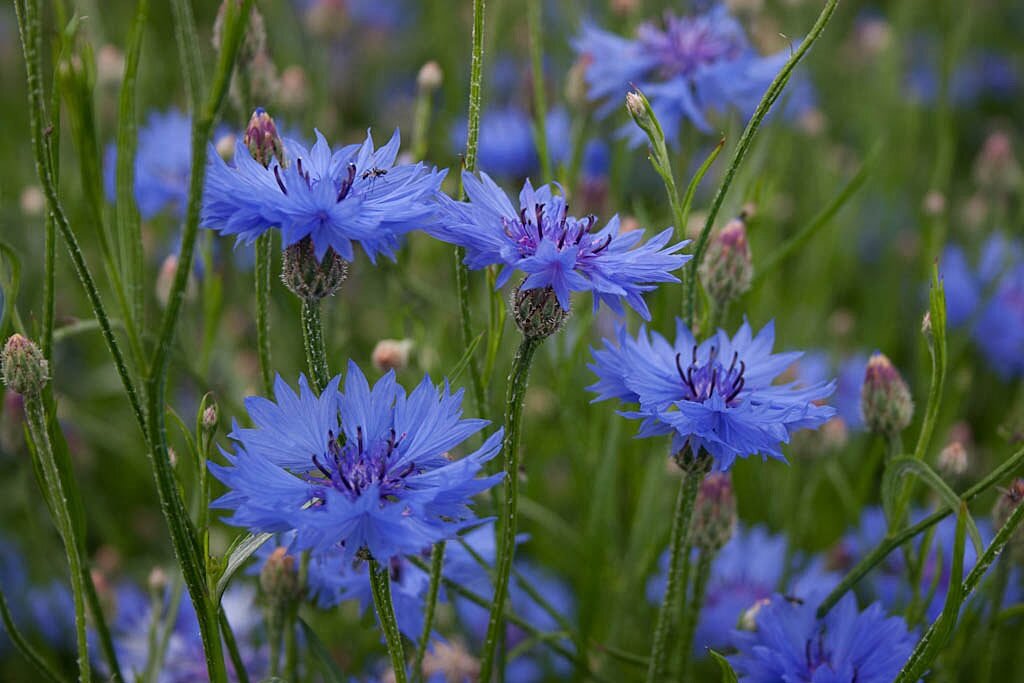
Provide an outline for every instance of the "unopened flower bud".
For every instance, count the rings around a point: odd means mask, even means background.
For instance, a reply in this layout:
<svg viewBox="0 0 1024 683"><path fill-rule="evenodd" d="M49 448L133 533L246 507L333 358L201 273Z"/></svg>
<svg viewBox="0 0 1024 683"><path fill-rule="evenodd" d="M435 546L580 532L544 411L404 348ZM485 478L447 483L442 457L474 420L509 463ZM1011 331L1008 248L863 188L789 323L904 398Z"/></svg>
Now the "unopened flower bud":
<svg viewBox="0 0 1024 683"><path fill-rule="evenodd" d="M229 133L218 138L215 143L215 149L217 153L224 161L229 162L232 160L235 151L237 138L235 134Z"/></svg>
<svg viewBox="0 0 1024 683"><path fill-rule="evenodd" d="M629 91L626 96L626 106L627 110L636 123L643 131L649 135L654 135L653 121L650 115L649 104L643 94L638 91Z"/></svg>
<svg viewBox="0 0 1024 683"><path fill-rule="evenodd" d="M909 389L899 372L884 354L876 353L869 359L861 392L861 409L867 428L873 432L889 435L897 434L907 427L912 419L914 406Z"/></svg>
<svg viewBox="0 0 1024 683"><path fill-rule="evenodd" d="M438 62L431 60L423 65L420 69L417 76L417 87L420 92L428 93L433 92L439 88L443 82L443 72Z"/></svg>
<svg viewBox="0 0 1024 683"><path fill-rule="evenodd" d="M565 88L565 100L574 110L584 110L588 103L588 99L586 79L586 71L592 61L592 57L588 55L582 55L571 67L567 74Z"/></svg>
<svg viewBox="0 0 1024 683"><path fill-rule="evenodd" d="M372 363L377 370L382 371L390 370L401 371L407 367L411 350L413 346L413 341L409 339L398 340L392 339L383 339L376 344L371 357Z"/></svg>
<svg viewBox="0 0 1024 683"><path fill-rule="evenodd" d="M293 65L283 69L280 78L279 89L277 95L279 103L284 107L291 109L301 109L307 105L309 98L309 87L306 72L301 66Z"/></svg>
<svg viewBox="0 0 1024 683"><path fill-rule="evenodd" d="M240 69L246 68L256 56L266 51L267 35L264 19L254 4L249 11L248 22L237 57L237 64ZM243 3L239 0L223 0L218 10L213 29L212 42L215 49L220 50L222 42L225 16L229 3L234 3L238 8Z"/></svg>
<svg viewBox="0 0 1024 683"><path fill-rule="evenodd" d="M543 339L552 335L561 329L571 312L562 309L551 287L524 290L521 286L514 290L511 301L514 322L526 338Z"/></svg>
<svg viewBox="0 0 1024 683"><path fill-rule="evenodd" d="M279 135L273 118L262 108L256 108L251 116L244 135L243 141L253 158L267 168L275 157L280 165L284 165L284 154L283 143Z"/></svg>
<svg viewBox="0 0 1024 683"><path fill-rule="evenodd" d="M19 205L22 212L28 216L38 216L42 214L46 206L46 199L41 189L35 185L31 185L24 188L19 198Z"/></svg>
<svg viewBox="0 0 1024 683"><path fill-rule="evenodd" d="M966 472L968 465L968 459L967 452L961 442L957 441L953 441L944 447L939 456L938 465L939 471L948 477L953 478L961 476Z"/></svg>
<svg viewBox="0 0 1024 683"><path fill-rule="evenodd" d="M987 137L975 163L974 172L975 180L981 188L998 192L1011 190L1020 185L1022 176L1021 168L1015 156L1011 137L1005 131L996 131Z"/></svg>
<svg viewBox="0 0 1024 683"><path fill-rule="evenodd" d="M172 286L176 275L179 260L177 254L169 254L164 260L158 273L155 290L156 297L161 306L166 306L168 302ZM196 295L197 289L197 285L193 273L189 272L185 293L186 298L191 299Z"/></svg>
<svg viewBox="0 0 1024 683"><path fill-rule="evenodd" d="M30 396L39 394L49 379L48 368L48 363L38 346L33 342L20 334L13 334L7 341L0 356L0 361L4 383L11 390L21 395Z"/></svg>
<svg viewBox="0 0 1024 683"><path fill-rule="evenodd" d="M946 199L944 194L936 190L931 190L924 197L922 205L923 210L926 215L932 217L937 217L945 213L946 207Z"/></svg>
<svg viewBox="0 0 1024 683"><path fill-rule="evenodd" d="M425 655L423 662L423 671L426 677L432 678L440 675L441 680L448 681L475 681L479 679L480 673L480 662L466 648L463 644L457 641L436 641Z"/></svg>
<svg viewBox="0 0 1024 683"><path fill-rule="evenodd" d="M110 44L102 45L96 55L96 64L97 84L101 87L115 87L121 83L125 67L125 55L117 46Z"/></svg>
<svg viewBox="0 0 1024 683"><path fill-rule="evenodd" d="M737 509L730 474L721 472L710 473L701 483L694 509L691 525L691 530L694 546L705 552L714 553L721 549L733 536L737 522Z"/></svg>
<svg viewBox="0 0 1024 683"><path fill-rule="evenodd" d="M720 307L724 306L748 291L753 277L753 269L750 249L747 237L745 221L742 216L728 222L724 228L711 240L706 256L700 266L701 281L712 300Z"/></svg>
<svg viewBox="0 0 1024 683"><path fill-rule="evenodd" d="M1024 478L1016 478L1007 489L1001 490L992 512L992 519L997 530L1004 526L1012 514L1024 501ZM1011 551L1016 559L1020 559L1020 555L1024 552L1024 526L1019 526L1015 531L1009 542Z"/></svg>
<svg viewBox="0 0 1024 683"><path fill-rule="evenodd" d="M317 259L312 239L306 238L286 248L282 258L282 280L287 288L304 301L318 301L334 294L339 290L347 277L348 263L329 248L322 261Z"/></svg>
<svg viewBox="0 0 1024 683"><path fill-rule="evenodd" d="M166 573L162 568L157 566L152 569L148 575L147 586L151 594L162 598L168 584L168 577Z"/></svg>
<svg viewBox="0 0 1024 683"><path fill-rule="evenodd" d="M761 610L771 602L769 598L763 598L756 601L753 605L743 612L737 625L739 630L750 631L757 631L757 618Z"/></svg>
<svg viewBox="0 0 1024 683"><path fill-rule="evenodd" d="M201 419L201 428L209 433L215 431L219 423L219 411L216 403L211 403L204 408Z"/></svg>
<svg viewBox="0 0 1024 683"><path fill-rule="evenodd" d="M277 547L266 560L259 576L259 582L262 593L271 607L279 607L287 605L297 599L300 591L299 579L294 556L288 554L285 547Z"/></svg>

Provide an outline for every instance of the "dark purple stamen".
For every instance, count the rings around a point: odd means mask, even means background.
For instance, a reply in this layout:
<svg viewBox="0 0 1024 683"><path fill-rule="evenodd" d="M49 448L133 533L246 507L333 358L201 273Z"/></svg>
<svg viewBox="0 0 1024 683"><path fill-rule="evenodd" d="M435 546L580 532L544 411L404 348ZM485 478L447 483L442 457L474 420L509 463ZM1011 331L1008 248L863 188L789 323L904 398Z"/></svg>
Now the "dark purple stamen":
<svg viewBox="0 0 1024 683"><path fill-rule="evenodd" d="M274 168L274 172L275 178L283 194L287 195L288 193L280 175L280 165L275 164Z"/></svg>
<svg viewBox="0 0 1024 683"><path fill-rule="evenodd" d="M706 362L698 365L697 346L694 346L691 353L691 364L683 368L681 352L674 355L677 372L687 391L686 400L697 402L704 402L716 394L721 397L726 404L734 404L745 385L745 362L738 359L738 353L734 352L730 365L727 370L718 359L719 349L712 345Z"/></svg>
<svg viewBox="0 0 1024 683"><path fill-rule="evenodd" d="M336 202L340 202L347 197L355 178L356 172L356 164L350 163L347 168L347 177L342 182L337 197Z"/></svg>

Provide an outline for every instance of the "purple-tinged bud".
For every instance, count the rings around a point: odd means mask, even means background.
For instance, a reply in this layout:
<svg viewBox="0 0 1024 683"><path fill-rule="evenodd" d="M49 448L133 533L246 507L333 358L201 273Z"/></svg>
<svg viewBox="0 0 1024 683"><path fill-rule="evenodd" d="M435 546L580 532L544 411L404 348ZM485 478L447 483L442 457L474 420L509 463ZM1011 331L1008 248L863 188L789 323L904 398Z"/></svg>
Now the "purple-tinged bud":
<svg viewBox="0 0 1024 683"><path fill-rule="evenodd" d="M714 472L705 477L701 483L695 504L691 525L691 532L694 546L704 552L716 553L733 537L737 522L737 509L730 474L721 472Z"/></svg>
<svg viewBox="0 0 1024 683"><path fill-rule="evenodd" d="M997 192L1007 192L1016 188L1021 184L1022 172L1013 150L1013 141L1009 134L1004 131L997 131L990 134L985 141L974 166L974 177L979 186L986 190Z"/></svg>
<svg viewBox="0 0 1024 683"><path fill-rule="evenodd" d="M908 426L912 418L914 406L909 389L899 372L883 353L876 353L869 359L861 392L861 409L867 428L873 432L888 435L898 434Z"/></svg>
<svg viewBox="0 0 1024 683"><path fill-rule="evenodd" d="M373 350L371 357L372 364L378 370L384 372L391 370L399 371L403 370L408 366L410 354L413 347L413 341L409 339L398 340L394 339L383 339L378 342Z"/></svg>
<svg viewBox="0 0 1024 683"><path fill-rule="evenodd" d="M440 680L449 681L478 681L480 674L480 662L467 649L463 643L454 640L449 642L441 641L434 642L426 654L423 661L423 669L424 675L432 680L440 674Z"/></svg>
<svg viewBox="0 0 1024 683"><path fill-rule="evenodd" d="M437 90L443 84L443 72L437 61L430 60L421 67L418 73L416 82L418 90L422 93L431 93Z"/></svg>
<svg viewBox="0 0 1024 683"><path fill-rule="evenodd" d="M151 594L162 601L165 592L168 585L168 577L166 573L161 567L157 566L152 568L147 579L147 587Z"/></svg>
<svg viewBox="0 0 1024 683"><path fill-rule="evenodd" d="M267 42L267 34L264 19L254 4L249 11L248 22L237 57L238 69L246 69L256 56L266 52ZM235 4L236 8L242 5L241 0L223 0L218 10L213 29L212 42L215 49L220 50L222 43L225 16L229 2Z"/></svg>
<svg viewBox="0 0 1024 683"><path fill-rule="evenodd" d="M967 471L968 465L968 455L966 450L960 441L952 441L944 447L939 456L938 463L938 470L948 478L954 478L962 476Z"/></svg>
<svg viewBox="0 0 1024 683"><path fill-rule="evenodd" d="M748 291L753 277L753 268L744 215L729 221L726 225L710 242L707 253L700 267L701 280L712 301L719 307L723 307Z"/></svg>
<svg viewBox="0 0 1024 683"><path fill-rule="evenodd" d="M33 342L20 334L13 334L7 341L0 356L0 363L4 382L10 390L25 396L34 396L40 393L49 379L49 373L48 362L37 345Z"/></svg>
<svg viewBox="0 0 1024 683"><path fill-rule="evenodd" d="M1015 478L1008 488L1000 490L1000 495L993 508L992 517L994 525L997 530L1004 526L1014 511L1024 500L1024 478ZM1024 526L1019 526L1014 532L1009 543L1011 553L1015 560L1020 560L1024 550Z"/></svg>
<svg viewBox="0 0 1024 683"><path fill-rule="evenodd" d="M105 44L96 52L96 64L97 86L111 88L117 87L122 81L125 68L125 57L123 52L113 44Z"/></svg>
<svg viewBox="0 0 1024 683"><path fill-rule="evenodd" d="M571 312L561 308L556 296L551 287L523 290L520 286L514 290L510 302L515 323L525 337L538 340L546 338L556 333L563 327Z"/></svg>
<svg viewBox="0 0 1024 683"><path fill-rule="evenodd" d="M212 402L204 408L201 419L201 428L206 432L211 433L215 431L219 423L219 410L216 402Z"/></svg>
<svg viewBox="0 0 1024 683"><path fill-rule="evenodd" d="M309 100L309 86L306 72L301 66L293 65L283 69L280 77L279 90L277 94L278 100L281 105L289 109L300 109L306 106Z"/></svg>
<svg viewBox="0 0 1024 683"><path fill-rule="evenodd" d="M314 302L333 295L340 289L348 275L348 263L332 249L328 249L322 261L317 260L312 240L308 237L286 248L282 257L282 280L286 287L303 301Z"/></svg>
<svg viewBox="0 0 1024 683"><path fill-rule="evenodd" d="M253 158L267 168L274 158L284 167L285 159L283 144L273 119L263 108L256 108L251 116L244 135L243 141Z"/></svg>
<svg viewBox="0 0 1024 683"><path fill-rule="evenodd" d="M300 583L294 556L288 554L286 548L278 547L271 554L264 563L259 576L259 585L264 598L272 610L286 607L298 599L300 592Z"/></svg>

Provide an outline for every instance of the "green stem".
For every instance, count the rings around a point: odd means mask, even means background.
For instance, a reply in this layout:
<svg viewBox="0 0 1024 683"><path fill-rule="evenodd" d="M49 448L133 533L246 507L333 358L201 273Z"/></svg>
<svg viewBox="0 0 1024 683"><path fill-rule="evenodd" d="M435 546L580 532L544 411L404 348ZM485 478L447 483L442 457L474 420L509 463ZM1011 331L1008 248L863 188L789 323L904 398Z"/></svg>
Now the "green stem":
<svg viewBox="0 0 1024 683"><path fill-rule="evenodd" d="M330 377L324 340L322 322L320 312L320 302L316 300L303 300L301 307L301 317L304 345L309 373L315 391L320 392L330 383Z"/></svg>
<svg viewBox="0 0 1024 683"><path fill-rule="evenodd" d="M542 181L546 183L553 180L552 166L549 152L546 126L547 110L543 62L543 38L542 9L540 0L527 0L526 7L532 77L535 138L541 169Z"/></svg>
<svg viewBox="0 0 1024 683"><path fill-rule="evenodd" d="M489 622L481 657L481 682L489 683L493 672L498 636L503 630L505 604L516 544L519 484L519 446L524 398L534 354L542 340L524 336L516 353L508 381L503 447L504 459L504 485L505 501L500 523L500 537L498 541L494 599L490 609Z"/></svg>
<svg viewBox="0 0 1024 683"><path fill-rule="evenodd" d="M6 632L14 646L22 655L27 660L33 665L46 681L50 683L65 683L66 679L55 671L52 667L33 647L24 637L17 628L14 622L4 595L0 589L0 615Z"/></svg>
<svg viewBox="0 0 1024 683"><path fill-rule="evenodd" d="M418 89L415 102L411 151L411 158L413 162L419 162L425 158L428 148L429 134L431 118L431 109L434 92L432 88L422 88Z"/></svg>
<svg viewBox="0 0 1024 683"><path fill-rule="evenodd" d="M54 217L48 213L45 222L44 251L43 315L40 342L41 349L45 358L52 363L53 355L55 308L56 227Z"/></svg>
<svg viewBox="0 0 1024 683"><path fill-rule="evenodd" d="M407 679L404 653L401 634L398 628L392 602L389 571L387 567L383 567L375 560L371 559L369 563L370 578L376 612L386 641L388 651L394 671L396 683L405 683Z"/></svg>
<svg viewBox="0 0 1024 683"><path fill-rule="evenodd" d="M224 611L220 609L219 616L220 629L224 639L225 646L227 650L236 675L237 683L249 683L249 678L232 629Z"/></svg>
<svg viewBox="0 0 1024 683"><path fill-rule="evenodd" d="M740 138L733 157L709 209L705 224L697 241L692 262L687 271L684 298L684 318L689 325L693 323L697 281L696 272L704 255L713 225L738 170L750 148L754 137L771 107L778 98L797 64L820 36L831 18L838 4L838 0L827 0L812 29L792 54L765 93Z"/></svg>
<svg viewBox="0 0 1024 683"><path fill-rule="evenodd" d="M50 508L65 549L73 592L75 630L77 638L77 658L79 670L79 680L88 682L92 680L88 647L85 607L84 567L82 545L70 512L68 495L63 484L50 440L45 409L42 398L39 394L24 396L25 417L34 447L33 451L43 474L43 483L47 489L44 493L51 503Z"/></svg>
<svg viewBox="0 0 1024 683"><path fill-rule="evenodd" d="M423 663L431 634L442 575L445 551L445 541L439 541L432 549L430 573L430 581L424 611L424 622L416 652L414 665L412 670L413 682L420 683L423 679Z"/></svg>
<svg viewBox="0 0 1024 683"><path fill-rule="evenodd" d="M257 238L255 249L255 265L254 269L256 290L256 306L257 346L264 396L271 396L273 388L273 374L271 362L269 307L269 300L271 288L272 238L269 231Z"/></svg>
<svg viewBox="0 0 1024 683"><path fill-rule="evenodd" d="M892 551L949 516L953 511L948 505L899 532L891 532L855 566L847 574L824 600L819 607L817 613L819 618L827 614L836 603L874 567L885 559ZM963 502L968 503L985 491L1014 472L1024 461L1024 449L1023 447L991 472L985 478L959 496Z"/></svg>
<svg viewBox="0 0 1024 683"><path fill-rule="evenodd" d="M989 645L984 650L977 680L981 683L991 683L995 656L999 649L999 623L1000 609L1005 596L1009 578L1009 558L1005 558L996 565L992 585L991 601L984 640Z"/></svg>
<svg viewBox="0 0 1024 683"><path fill-rule="evenodd" d="M658 683L665 680L667 661L669 650L668 644L672 610L676 605L684 557L684 549L688 546L689 528L700 483L703 478L703 471L684 471L676 499L673 515L669 548L670 557L666 588L658 613L649 664L646 679L647 683Z"/></svg>
<svg viewBox="0 0 1024 683"><path fill-rule="evenodd" d="M682 614L679 647L679 670L682 680L693 680L692 673L693 656L692 658L693 641L698 617L703 604L714 558L717 553L707 550L701 550L694 579L692 593L689 599L685 601L685 607Z"/></svg>

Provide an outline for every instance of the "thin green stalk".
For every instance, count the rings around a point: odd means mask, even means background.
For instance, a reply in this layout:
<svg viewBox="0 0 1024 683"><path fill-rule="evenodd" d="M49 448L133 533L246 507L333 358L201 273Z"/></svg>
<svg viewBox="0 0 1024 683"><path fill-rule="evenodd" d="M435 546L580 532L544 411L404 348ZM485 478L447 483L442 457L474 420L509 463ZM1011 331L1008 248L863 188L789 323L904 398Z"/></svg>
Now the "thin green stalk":
<svg viewBox="0 0 1024 683"><path fill-rule="evenodd" d="M681 620L681 628L679 641L678 668L682 680L693 680L692 673L693 656L692 658L693 640L698 616L704 601L712 565L716 552L701 550L696 569L691 596L686 600Z"/></svg>
<svg viewBox="0 0 1024 683"><path fill-rule="evenodd" d="M898 532L891 532L855 566L847 574L824 600L819 607L817 613L820 618L826 615L833 606L874 567L885 559L892 551L949 516L953 511L948 505L916 523ZM982 480L964 492L960 497L964 503L968 503L992 486L1009 476L1024 462L1024 447L991 472Z"/></svg>
<svg viewBox="0 0 1024 683"><path fill-rule="evenodd" d="M44 269L42 326L40 340L40 345L44 356L48 361L52 361L54 337L55 303L56 233L55 217L48 212L45 220L44 249Z"/></svg>
<svg viewBox="0 0 1024 683"><path fill-rule="evenodd" d="M271 288L272 236L269 231L257 238L255 249L255 264L254 268L256 291L256 306L257 348L264 396L272 396L273 382L273 373L271 362L269 303Z"/></svg>
<svg viewBox="0 0 1024 683"><path fill-rule="evenodd" d="M527 24L529 37L529 49L531 64L533 95L534 135L540 162L542 181L546 183L554 180L548 145L546 125L547 110L543 61L543 34L542 9L540 0L527 0L526 5Z"/></svg>
<svg viewBox="0 0 1024 683"><path fill-rule="evenodd" d="M65 678L54 670L51 666L33 647L20 632L15 624L2 590L0 590L0 614L6 633L15 647L29 663L33 665L41 676L50 683L65 683Z"/></svg>
<svg viewBox="0 0 1024 683"><path fill-rule="evenodd" d="M505 603L515 550L518 514L519 474L519 445L522 423L522 411L530 369L535 351L541 343L541 339L524 336L515 355L508 381L503 447L504 461L504 507L500 520L500 537L498 541L494 599L490 611L488 627L481 656L481 682L489 683L495 667L496 646L499 634L503 632Z"/></svg>
<svg viewBox="0 0 1024 683"><path fill-rule="evenodd" d="M739 140L731 162L725 173L723 181L714 197L701 233L697 241L692 262L687 270L686 289L684 296L684 319L691 325L694 317L697 279L696 273L706 250L712 227L739 168L748 153L754 137L771 107L781 94L793 70L805 54L818 39L834 13L839 0L827 0L813 27L784 65L762 98Z"/></svg>
<svg viewBox="0 0 1024 683"><path fill-rule="evenodd" d="M43 483L48 490L44 493L51 501L50 509L64 545L73 592L75 630L77 641L77 660L79 671L79 681L92 681L91 668L88 647L84 580L83 547L69 509L69 502L55 458L49 433L45 408L41 394L24 396L25 417L34 447L33 451L43 474Z"/></svg>
<svg viewBox="0 0 1024 683"><path fill-rule="evenodd" d="M413 162L420 162L426 157L428 146L434 88L420 85L417 92L414 110L411 156Z"/></svg>
<svg viewBox="0 0 1024 683"><path fill-rule="evenodd" d="M385 637L388 651L394 671L396 683L407 683L406 667L401 634L398 627L392 602L389 571L387 567L382 567L376 560L370 559L369 566L371 585L376 612Z"/></svg>
<svg viewBox="0 0 1024 683"><path fill-rule="evenodd" d="M478 147L481 112L485 0L473 0L473 20L470 89L467 124L467 140L463 166L464 171L472 173L475 169ZM469 348L473 340L472 314L470 304L469 273L465 261L465 247L455 247L456 286L459 302L461 340L465 348ZM476 413L482 415L487 413L486 397L478 361L475 356L470 356L468 365ZM458 181L458 195L460 200L465 200L465 193L460 174Z"/></svg>
<svg viewBox="0 0 1024 683"><path fill-rule="evenodd" d="M249 678L232 629L224 611L220 609L219 616L220 629L224 639L225 646L228 652L234 671L236 675L237 683L249 683ZM291 678L293 681L298 679Z"/></svg>
<svg viewBox="0 0 1024 683"><path fill-rule="evenodd" d="M420 683L423 679L423 663L431 634L442 575L445 551L445 541L440 541L433 546L431 557L430 581L424 609L424 622L416 652L412 675L414 683Z"/></svg>
<svg viewBox="0 0 1024 683"><path fill-rule="evenodd" d="M1009 580L1009 569L1008 558L1004 558L995 568L987 622L985 626L985 635L983 641L989 645L984 650L977 680L981 683L990 683L993 679L993 666L996 652L1000 651L999 644L999 625L1000 609L1004 599Z"/></svg>
<svg viewBox="0 0 1024 683"><path fill-rule="evenodd" d="M649 664L646 679L647 683L658 683L665 680L669 650L668 645L672 611L677 602L684 550L688 545L689 529L697 495L703 475L702 471L684 471L674 507L669 547L670 559L667 577L666 589L658 612Z"/></svg>
<svg viewBox="0 0 1024 683"><path fill-rule="evenodd" d="M316 300L303 300L301 307L301 317L304 345L310 377L315 391L320 392L330 383L330 376L326 354L320 310L320 302Z"/></svg>

